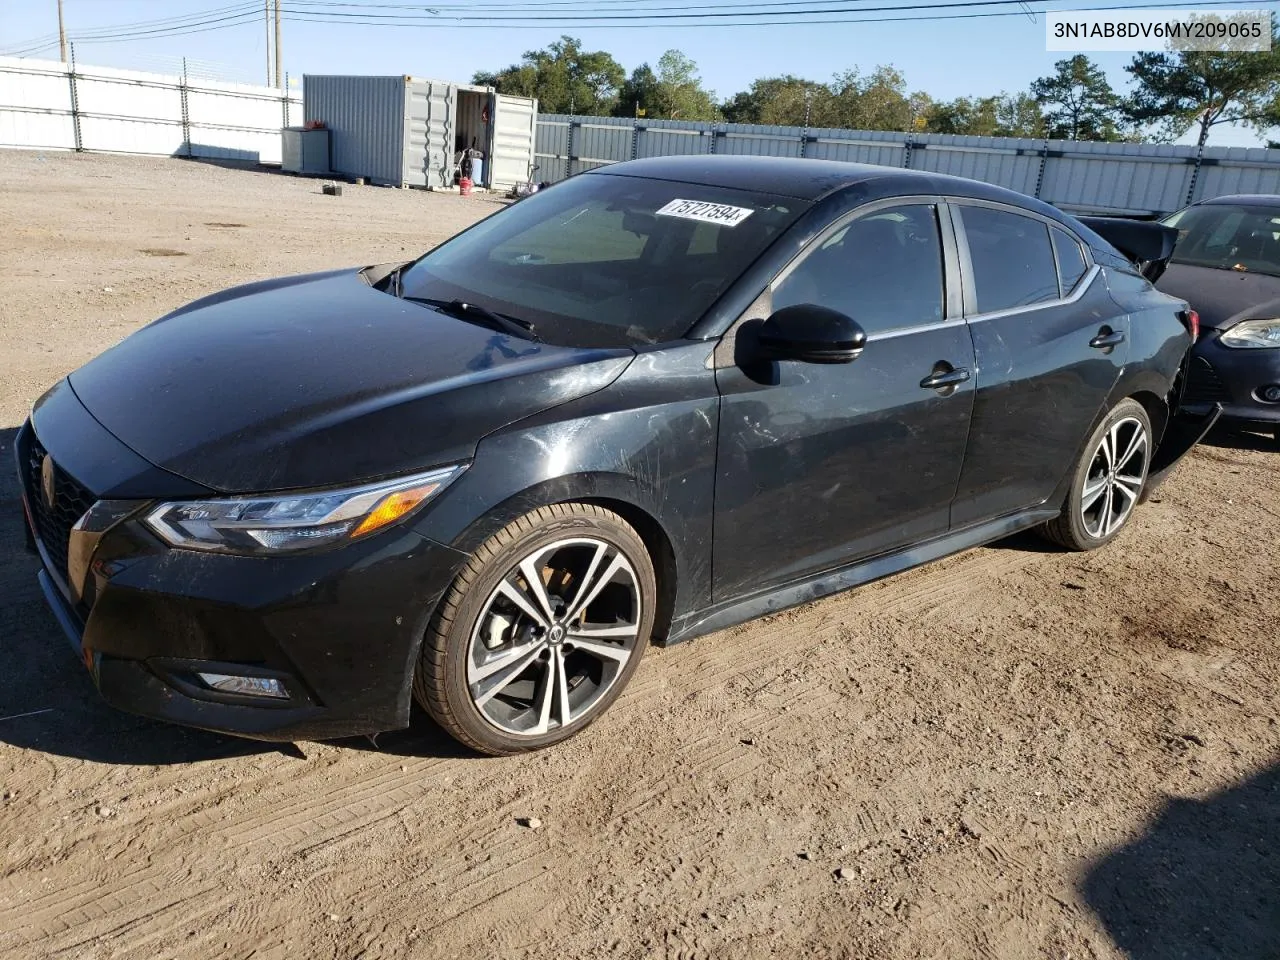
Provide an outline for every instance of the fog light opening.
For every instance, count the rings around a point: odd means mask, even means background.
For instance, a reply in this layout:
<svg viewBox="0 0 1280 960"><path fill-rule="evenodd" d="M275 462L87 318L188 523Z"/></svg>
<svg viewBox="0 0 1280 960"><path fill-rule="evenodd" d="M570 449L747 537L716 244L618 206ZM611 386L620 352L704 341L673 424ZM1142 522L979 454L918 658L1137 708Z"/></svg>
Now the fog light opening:
<svg viewBox="0 0 1280 960"><path fill-rule="evenodd" d="M219 692L249 696L277 699L288 699L289 695L282 682L273 678L254 677L213 673L198 672L197 676L210 688Z"/></svg>
<svg viewBox="0 0 1280 960"><path fill-rule="evenodd" d="M1258 388L1257 394L1260 400L1270 403L1280 403L1280 384L1270 384Z"/></svg>

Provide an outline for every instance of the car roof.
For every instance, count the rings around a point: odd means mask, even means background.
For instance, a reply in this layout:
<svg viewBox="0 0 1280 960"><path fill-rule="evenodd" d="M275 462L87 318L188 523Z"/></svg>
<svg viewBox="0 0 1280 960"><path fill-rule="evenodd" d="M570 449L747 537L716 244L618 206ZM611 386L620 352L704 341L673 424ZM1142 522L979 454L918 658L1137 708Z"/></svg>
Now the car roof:
<svg viewBox="0 0 1280 960"><path fill-rule="evenodd" d="M875 165L814 159L773 157L700 155L649 158L612 164L588 172L595 174L621 175L728 188L775 195L815 202L857 184L873 184L878 195L927 193L995 200L1019 205L1038 212L1050 212L1060 218L1061 212L1023 194L982 182L926 171Z"/></svg>
<svg viewBox="0 0 1280 960"><path fill-rule="evenodd" d="M1280 195L1272 194L1241 194L1216 197L1200 201L1197 205L1223 204L1240 205L1267 206L1280 207Z"/></svg>

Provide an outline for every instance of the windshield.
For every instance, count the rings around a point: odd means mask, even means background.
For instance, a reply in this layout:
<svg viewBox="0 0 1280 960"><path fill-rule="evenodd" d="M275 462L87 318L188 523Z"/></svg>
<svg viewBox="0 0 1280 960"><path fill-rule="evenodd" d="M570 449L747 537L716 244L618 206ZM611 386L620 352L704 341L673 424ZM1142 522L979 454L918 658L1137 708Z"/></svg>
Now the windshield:
<svg viewBox="0 0 1280 960"><path fill-rule="evenodd" d="M1164 224L1178 228L1178 239L1171 261L1180 263L1280 276L1280 207L1225 204L1208 204L1188 208L1166 219Z"/></svg>
<svg viewBox="0 0 1280 960"><path fill-rule="evenodd" d="M808 205L803 201L714 187L602 174L575 177L516 203L436 248L404 271L399 290L405 298L472 303L534 326L540 338L552 344L580 346L633 346L679 339Z"/></svg>

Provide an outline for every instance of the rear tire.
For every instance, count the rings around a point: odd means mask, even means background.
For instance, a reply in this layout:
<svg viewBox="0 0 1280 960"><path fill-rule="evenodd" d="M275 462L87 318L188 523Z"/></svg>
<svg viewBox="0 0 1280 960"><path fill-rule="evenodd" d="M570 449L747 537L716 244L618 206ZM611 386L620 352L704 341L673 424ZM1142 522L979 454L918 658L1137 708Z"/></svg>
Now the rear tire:
<svg viewBox="0 0 1280 960"><path fill-rule="evenodd" d="M1108 543L1120 533L1142 499L1153 449L1151 422L1145 408L1135 400L1127 397L1115 406L1094 431L1073 474L1070 489L1060 515L1039 528L1043 536L1065 548L1077 551L1093 550Z"/></svg>
<svg viewBox="0 0 1280 960"><path fill-rule="evenodd" d="M426 633L414 678L414 697L449 734L479 752L497 756L539 749L571 737L589 725L613 703L636 670L653 628L657 593L654 569L643 540L621 517L596 505L570 503L545 506L517 519L482 544L461 571L435 613Z"/></svg>

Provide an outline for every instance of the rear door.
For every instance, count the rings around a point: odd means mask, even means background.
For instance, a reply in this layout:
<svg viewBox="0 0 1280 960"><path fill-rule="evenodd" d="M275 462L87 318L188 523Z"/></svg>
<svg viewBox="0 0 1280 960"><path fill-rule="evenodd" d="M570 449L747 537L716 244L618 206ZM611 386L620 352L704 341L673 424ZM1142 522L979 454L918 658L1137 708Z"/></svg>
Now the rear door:
<svg viewBox="0 0 1280 960"><path fill-rule="evenodd" d="M1009 514L1046 502L1071 467L1080 447L1107 400L1128 356L1129 319L1112 301L1100 269L1093 264L1086 246L1060 225L1022 209L984 201L955 200L952 206L965 278L965 309L975 348L977 388L970 434L951 521L957 527Z"/></svg>
<svg viewBox="0 0 1280 960"><path fill-rule="evenodd" d="M537 112L537 100L494 94L493 140L489 162L489 188L506 190L529 180L533 162Z"/></svg>

